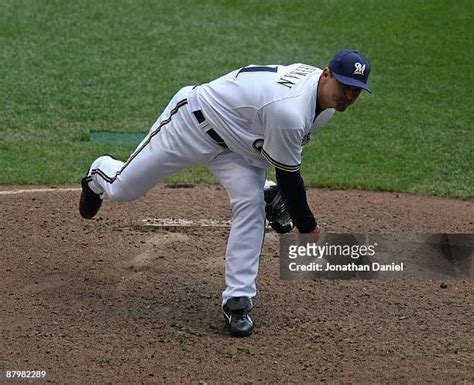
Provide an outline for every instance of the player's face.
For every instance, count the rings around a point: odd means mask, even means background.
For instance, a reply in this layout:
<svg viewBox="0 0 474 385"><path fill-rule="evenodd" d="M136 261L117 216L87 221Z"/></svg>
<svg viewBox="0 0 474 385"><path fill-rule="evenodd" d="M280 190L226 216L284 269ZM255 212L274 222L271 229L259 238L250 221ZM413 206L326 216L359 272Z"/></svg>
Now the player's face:
<svg viewBox="0 0 474 385"><path fill-rule="evenodd" d="M334 76L331 78L335 81L337 90L334 95L334 99L336 104L334 108L338 111L344 111L349 105L353 104L360 94L362 89L357 87L346 85L337 81Z"/></svg>
<svg viewBox="0 0 474 385"><path fill-rule="evenodd" d="M361 88L346 85L341 83L328 71L326 78L325 92L326 98L326 108L330 107L335 109L340 112L345 111L347 107L354 103L360 94L361 92Z"/></svg>

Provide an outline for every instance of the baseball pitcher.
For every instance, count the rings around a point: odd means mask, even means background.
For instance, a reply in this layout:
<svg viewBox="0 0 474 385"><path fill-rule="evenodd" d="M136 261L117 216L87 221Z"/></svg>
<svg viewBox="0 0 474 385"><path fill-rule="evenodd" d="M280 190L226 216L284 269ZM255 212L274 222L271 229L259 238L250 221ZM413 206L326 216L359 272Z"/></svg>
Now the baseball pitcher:
<svg viewBox="0 0 474 385"><path fill-rule="evenodd" d="M222 309L231 333L237 336L249 336L255 328L250 314L253 299L257 294L256 283L266 217L277 232L286 232L296 226L299 232L319 234L320 229L307 201L304 184L300 172L302 148L319 129L338 111L342 111L355 102L362 90L370 91L367 82L372 67L364 56L353 50L338 51L325 69L299 63L288 65L251 65L240 68L206 84L185 87L178 91L140 144L125 163L108 154L99 157L92 164L87 174L82 180L82 190L79 207L82 217L89 219L94 217L100 209L104 194L114 201L130 201L140 197L170 174L182 168L197 164L206 164L228 193L232 212L232 223L226 252L225 288L222 294ZM276 167L276 185L266 182L266 169Z"/></svg>

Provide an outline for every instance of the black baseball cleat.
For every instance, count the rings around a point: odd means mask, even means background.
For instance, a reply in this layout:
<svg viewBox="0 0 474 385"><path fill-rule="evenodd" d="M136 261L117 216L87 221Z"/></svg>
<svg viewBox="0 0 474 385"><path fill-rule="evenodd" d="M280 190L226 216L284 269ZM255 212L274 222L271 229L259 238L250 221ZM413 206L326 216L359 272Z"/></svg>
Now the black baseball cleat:
<svg viewBox="0 0 474 385"><path fill-rule="evenodd" d="M86 176L81 181L82 190L80 198L79 207L79 211L81 216L86 219L92 219L96 215L100 208L103 200L100 194L94 193L88 184L90 178Z"/></svg>
<svg viewBox="0 0 474 385"><path fill-rule="evenodd" d="M254 324L249 314L252 308L252 301L247 297L234 297L229 299L223 307L223 311L225 319L232 335L242 337L248 336L253 333Z"/></svg>
<svg viewBox="0 0 474 385"><path fill-rule="evenodd" d="M88 183L92 178L89 176L85 176L81 181L82 192L80 197L79 210L81 216L86 219L92 219L96 215L100 208L102 204L103 199L101 194L97 194L89 187ZM106 153L101 156L107 156L113 159L118 160L112 153Z"/></svg>

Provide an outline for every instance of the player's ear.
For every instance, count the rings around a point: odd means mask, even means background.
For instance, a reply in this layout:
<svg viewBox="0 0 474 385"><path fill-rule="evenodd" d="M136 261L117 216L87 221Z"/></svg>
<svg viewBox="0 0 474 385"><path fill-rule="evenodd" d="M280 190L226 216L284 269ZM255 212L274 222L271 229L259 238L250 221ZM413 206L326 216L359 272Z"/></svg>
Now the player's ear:
<svg viewBox="0 0 474 385"><path fill-rule="evenodd" d="M327 79L327 78L331 77L331 75L330 71L328 67L326 67L323 69L322 76L322 77Z"/></svg>
<svg viewBox="0 0 474 385"><path fill-rule="evenodd" d="M325 67L322 72L321 77L322 83L326 83L331 76L330 69L329 71L328 67Z"/></svg>

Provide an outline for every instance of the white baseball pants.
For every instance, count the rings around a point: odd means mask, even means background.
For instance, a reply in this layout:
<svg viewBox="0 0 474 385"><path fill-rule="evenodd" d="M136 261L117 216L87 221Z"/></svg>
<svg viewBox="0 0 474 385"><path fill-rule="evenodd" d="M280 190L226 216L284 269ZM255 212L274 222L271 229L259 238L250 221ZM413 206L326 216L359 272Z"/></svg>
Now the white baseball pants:
<svg viewBox="0 0 474 385"><path fill-rule="evenodd" d="M222 147L213 140L206 132L209 128L207 120L199 124L192 112L201 108L194 99L188 99L193 87L185 87L178 92L152 127L147 136L132 154L126 163L104 156L100 157L93 162L89 172L92 178L89 185L95 193L106 193L113 201L130 201L142 196L163 179L178 169L197 164L207 165L229 195L232 212L232 224L226 251L225 278L226 287L222 295L222 305L230 298L243 296L253 298L256 294L256 280L259 264L259 259L264 238L265 218L263 191L265 180L266 170L252 166L239 154Z"/></svg>

